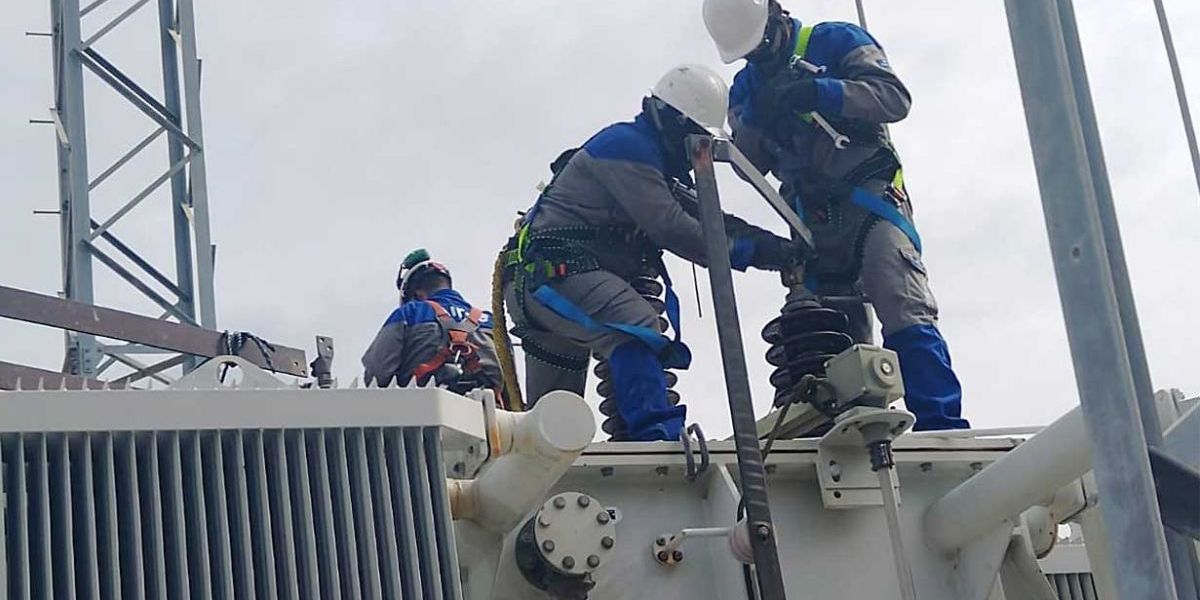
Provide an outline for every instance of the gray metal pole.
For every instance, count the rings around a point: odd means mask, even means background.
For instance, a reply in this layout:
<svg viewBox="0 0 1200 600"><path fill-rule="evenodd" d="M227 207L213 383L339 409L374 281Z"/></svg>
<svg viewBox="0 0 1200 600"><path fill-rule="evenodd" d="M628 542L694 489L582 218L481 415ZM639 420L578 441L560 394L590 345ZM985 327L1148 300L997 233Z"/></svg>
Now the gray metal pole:
<svg viewBox="0 0 1200 600"><path fill-rule="evenodd" d="M195 238L195 253L196 275L195 288L201 327L217 330L214 285L214 250L211 237L202 123L201 115L200 86L201 73L196 43L194 6L192 0L177 0L177 32L180 38L182 65L183 95L187 135L202 147L193 151L193 156L189 166L190 203L193 217L193 231Z"/></svg>
<svg viewBox="0 0 1200 600"><path fill-rule="evenodd" d="M1130 279L1096 117L1072 0L1058 0L1067 60L1070 68L1082 133L1094 185L1094 192L1124 337L1126 352L1129 359L1143 431L1149 446L1161 446L1163 435ZM1170 560L1178 594L1183 598L1200 598L1194 573L1195 547L1184 535L1168 530L1166 534Z"/></svg>
<svg viewBox="0 0 1200 600"><path fill-rule="evenodd" d="M727 239L717 186L713 158L713 139L706 136L691 136L691 154L706 250L715 315L737 453L742 494L762 600L781 600L786 597L769 506L763 461L756 429L755 417L735 297Z"/></svg>
<svg viewBox="0 0 1200 600"><path fill-rule="evenodd" d="M196 308L192 253L191 224L186 211L187 203L187 171L181 170L171 177L171 200L173 220L176 276L176 286L180 290L179 309L191 317L193 322L199 323ZM175 0L158 0L159 27L164 93L164 105L171 114L171 118L175 126L183 130L177 45L172 33L175 23ZM184 143L177 136L168 134L167 140L170 165L178 164L184 157ZM198 361L193 357L188 357L182 365L185 373L194 369Z"/></svg>
<svg viewBox="0 0 1200 600"><path fill-rule="evenodd" d="M1085 143L1059 9L1056 0L1006 0L1007 14L1053 260L1085 423L1089 432L1094 468L1102 499L1100 508L1113 543L1114 570L1121 600L1174 600L1176 596L1138 408L1135 389L1096 199L1096 185Z"/></svg>
<svg viewBox="0 0 1200 600"><path fill-rule="evenodd" d="M1156 11L1161 33L1164 43L1178 101L1198 190L1200 192L1200 144L1198 144L1190 109L1186 94L1180 67L1169 25L1169 21L1162 0L1154 0Z"/></svg>
<svg viewBox="0 0 1200 600"><path fill-rule="evenodd" d="M67 139L59 139L59 166L62 178L60 188L64 237L64 294L69 299L91 304L94 300L92 257L85 241L90 232L91 221L83 78L83 71L79 53L82 43L79 0L54 0L51 11L55 18L56 76L56 113ZM101 353L96 340L90 335L80 334L69 337L68 356L74 356L70 369L75 375L94 377Z"/></svg>

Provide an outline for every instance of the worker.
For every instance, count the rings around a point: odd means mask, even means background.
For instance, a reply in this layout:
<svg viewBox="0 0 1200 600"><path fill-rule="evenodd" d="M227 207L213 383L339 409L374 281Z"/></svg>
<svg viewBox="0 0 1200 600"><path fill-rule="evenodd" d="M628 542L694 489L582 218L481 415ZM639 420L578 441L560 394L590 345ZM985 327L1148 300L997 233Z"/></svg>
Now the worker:
<svg viewBox="0 0 1200 600"><path fill-rule="evenodd" d="M854 304L846 306L858 342L871 342L870 319L859 297L869 300L882 326L884 346L898 353L905 385L907 408L917 416L917 430L968 428L970 424L961 417L961 386L952 368L948 348L937 326L938 309L930 287L900 163L884 125L907 117L912 99L877 41L863 29L850 23L826 22L805 26L773 0L704 0L703 19L724 63L746 60L730 90L729 118L736 145L764 172L771 171L781 182L780 194L794 206L814 233L816 260L809 263L807 286L820 296L854 297Z"/></svg>
<svg viewBox="0 0 1200 600"><path fill-rule="evenodd" d="M525 355L527 397L532 403L551 390L561 389L584 394L590 353L609 361L617 411L628 430L613 438L644 441L680 439L687 407L668 402L664 368L683 369L690 364L690 353L679 337L679 306L662 261L663 249L702 266L706 263L706 247L694 203L687 207L673 195L672 184L691 184L687 135L719 133L724 126L728 89L721 77L706 67L685 65L671 69L642 101L642 110L632 121L606 126L577 149L564 152L552 166L554 177L519 224L519 233L509 241L505 295ZM727 216L731 264L742 271L749 267L780 270L796 254L790 241ZM648 272L665 279L667 315L675 336L666 338L656 309L629 284L631 280Z"/></svg>
<svg viewBox="0 0 1200 600"><path fill-rule="evenodd" d="M397 276L396 285L400 293L401 304L389 316L362 358L367 385L382 387L393 385L437 385L461 394L474 389L495 390L500 405L501 375L493 344L492 317L490 313L473 307L452 286L451 273L445 265L432 260L425 249L416 249L405 258Z"/></svg>

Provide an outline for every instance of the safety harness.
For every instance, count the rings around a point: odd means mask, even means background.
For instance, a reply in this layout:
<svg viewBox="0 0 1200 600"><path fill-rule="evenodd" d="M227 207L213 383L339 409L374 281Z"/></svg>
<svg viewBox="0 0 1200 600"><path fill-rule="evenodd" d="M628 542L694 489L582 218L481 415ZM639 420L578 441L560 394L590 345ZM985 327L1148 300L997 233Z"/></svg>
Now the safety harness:
<svg viewBox="0 0 1200 600"><path fill-rule="evenodd" d="M889 202L889 198L883 198L858 186L864 181L894 170L888 191L891 200L904 200L908 198L904 185L904 169L900 165L900 159L889 140L883 139L881 152L859 166L844 177L845 185L850 187L850 202L892 224L907 236L919 254L922 249L920 245L920 236L910 220L900 210L897 202ZM815 25L803 25L796 37L796 49L792 54L800 59L805 59L809 51L809 45ZM812 112L800 114L800 119L812 123ZM882 159L887 164L879 164Z"/></svg>
<svg viewBox="0 0 1200 600"><path fill-rule="evenodd" d="M426 299L426 304L434 311L436 318L448 335L448 343L430 360L417 366L412 373L413 379L420 384L426 383L430 377L449 363L460 367L463 375L475 375L481 368L477 345L470 341L470 335L479 328L482 318L482 310L473 306L464 321L455 320L440 303ZM449 385L453 388L453 382L438 382Z"/></svg>
<svg viewBox="0 0 1200 600"><path fill-rule="evenodd" d="M558 168L525 218L519 230L508 242L503 253L505 269L504 281L513 281L516 300L523 316L525 311L525 292L529 291L533 298L560 316L596 333L611 331L632 336L652 349L666 368L686 369L691 361L690 351L680 338L680 306L662 258L662 251L653 245L645 235L635 228L626 226L588 226L584 225L533 230L532 225L542 199L553 186L567 161L561 159L573 155L575 149L563 153L555 163ZM653 328L613 322L598 322L548 284L578 274L607 269L601 256L620 256L631 265L647 266L664 279L667 317L675 336L671 340ZM542 348L533 340L523 336L530 328L518 324L513 333L524 338L525 352L551 365L570 370L584 369L587 365L586 358L578 360Z"/></svg>

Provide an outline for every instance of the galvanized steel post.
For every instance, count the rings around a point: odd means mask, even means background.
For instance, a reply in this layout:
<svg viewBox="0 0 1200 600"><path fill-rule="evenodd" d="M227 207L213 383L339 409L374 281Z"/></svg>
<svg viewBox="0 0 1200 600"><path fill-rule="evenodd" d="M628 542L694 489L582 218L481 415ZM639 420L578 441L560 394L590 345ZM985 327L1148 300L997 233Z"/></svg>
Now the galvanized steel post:
<svg viewBox="0 0 1200 600"><path fill-rule="evenodd" d="M762 455L759 447L753 406L733 284L728 244L716 181L713 157L713 138L706 136L692 136L689 141L705 242L712 296L738 459L741 488L762 600L781 600L786 597L769 506Z"/></svg>
<svg viewBox="0 0 1200 600"><path fill-rule="evenodd" d="M1170 600L1176 598L1160 514L1158 509L1128 352L1097 200L1098 173L1092 170L1079 108L1076 84L1064 38L1063 13L1057 0L1006 0L1007 14L1056 275L1085 423L1089 432L1095 472L1102 496L1101 511L1113 543L1114 568L1121 599Z"/></svg>

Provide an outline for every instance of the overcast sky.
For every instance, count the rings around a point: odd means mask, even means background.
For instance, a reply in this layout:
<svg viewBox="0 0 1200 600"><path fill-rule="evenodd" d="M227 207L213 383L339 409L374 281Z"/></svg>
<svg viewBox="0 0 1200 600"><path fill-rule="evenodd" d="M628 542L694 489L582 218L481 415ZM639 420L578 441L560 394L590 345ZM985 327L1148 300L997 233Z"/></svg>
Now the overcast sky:
<svg viewBox="0 0 1200 600"><path fill-rule="evenodd" d="M551 159L610 122L631 118L647 90L666 69L682 61L708 64L731 78L735 69L721 65L701 20L699 0L513 0L506 2L427 0L324 2L201 0L196 3L213 239L217 244L217 308L220 328L243 330L312 352L314 334L332 335L336 341L335 371L345 384L359 372L359 357L397 300L393 283L397 263L408 250L422 245L454 270L456 287L477 304L488 305L491 265L518 210L530 205ZM869 24L915 97L911 117L891 129L902 158L956 370L965 385L964 413L977 426L1043 424L1078 403L1001 0L867 2ZM1200 394L1200 371L1194 358L1200 300L1200 205L1151 1L1088 0L1076 3L1118 211L1155 385ZM48 30L48 2L6 1L0 29L0 284L53 294L61 288L58 221L31 211L55 208L58 200L53 129L25 122L46 117L53 100L49 40L22 33ZM695 419L714 437L731 431L707 280L700 272L700 319L687 263L670 262L684 306L684 335L696 357L678 385ZM88 74L90 172L93 176L154 128ZM759 329L780 309L784 292L773 274L753 273L735 277L756 403L763 414L772 397ZM98 50L148 88L161 93L154 11L149 6L99 43ZM172 267L168 197L164 188L113 230L167 270ZM61 366L61 334L49 329L0 320L0 359L55 369ZM93 194L94 215L100 221L166 168L162 142ZM1200 2L1168 1L1194 114L1200 110ZM726 175L722 178L724 207L782 233L782 224L749 187ZM853 1L788 2L804 21L854 19ZM97 304L151 311L127 286L105 273L97 281ZM85 36L130 4L115 0L87 17Z"/></svg>

